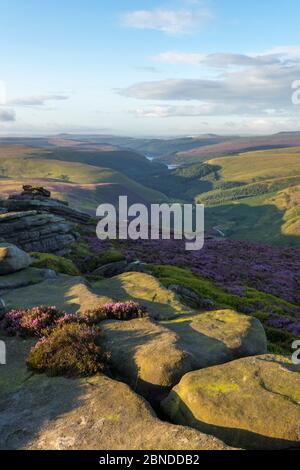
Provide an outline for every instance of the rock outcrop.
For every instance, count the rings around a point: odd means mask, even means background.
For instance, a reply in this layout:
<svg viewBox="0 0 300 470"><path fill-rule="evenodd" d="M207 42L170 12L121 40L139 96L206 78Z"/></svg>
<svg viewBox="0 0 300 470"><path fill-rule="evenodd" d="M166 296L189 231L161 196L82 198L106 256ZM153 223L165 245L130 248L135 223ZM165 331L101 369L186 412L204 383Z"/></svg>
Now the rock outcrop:
<svg viewBox="0 0 300 470"><path fill-rule="evenodd" d="M186 374L162 403L162 408L172 421L179 424L191 426L199 430L216 436L228 444L248 449L280 449L300 447L300 366L295 365L286 357L271 355L262 355L237 360L223 365L200 370Z"/></svg>
<svg viewBox="0 0 300 470"><path fill-rule="evenodd" d="M0 275L8 274L17 272L28 267L32 264L32 260L28 254L14 245L10 243L0 243Z"/></svg>
<svg viewBox="0 0 300 470"><path fill-rule="evenodd" d="M67 202L51 198L51 193L43 187L33 187L28 185L24 185L22 194L14 194L9 196L5 201L1 201L1 206L10 212L15 212L32 210L46 212L63 217L71 222L84 224L89 222L91 218L88 214L74 209L70 207Z"/></svg>
<svg viewBox="0 0 300 470"><path fill-rule="evenodd" d="M48 252L58 254L65 254L68 249L68 245L76 240L78 237L72 224L61 217L48 213L27 210L20 212L9 212L4 214L0 214L0 238L6 241L14 244L28 252Z"/></svg>
<svg viewBox="0 0 300 470"><path fill-rule="evenodd" d="M263 327L257 319L230 311L220 311L192 315L188 317L183 315L173 320L156 323L147 318L131 320L126 322L118 321L108 321L101 323L101 344L104 350L110 354L110 362L113 369L122 378L126 380L138 391L149 398L157 400L181 379L186 372L219 364L241 357L267 353L267 342Z"/></svg>
<svg viewBox="0 0 300 470"><path fill-rule="evenodd" d="M226 450L230 448L216 438L187 427L173 425L159 420L151 407L144 399L137 395L126 385L101 375L86 379L72 380L60 377L47 377L43 375L32 376L26 369L25 359L33 342L7 338L7 353L10 360L6 366L1 366L7 379L0 391L0 449L61 450L209 450Z"/></svg>
<svg viewBox="0 0 300 470"><path fill-rule="evenodd" d="M90 220L90 216L69 207L66 202L57 200L50 197L50 192L43 188L37 188L29 186L24 186L24 190L21 194L8 196L10 197L0 203L2 211L0 213L0 239L14 244L28 252L32 251L54 253L54 254L63 255L68 251L68 245L73 242L78 238L78 234L75 228L75 224L87 224Z"/></svg>

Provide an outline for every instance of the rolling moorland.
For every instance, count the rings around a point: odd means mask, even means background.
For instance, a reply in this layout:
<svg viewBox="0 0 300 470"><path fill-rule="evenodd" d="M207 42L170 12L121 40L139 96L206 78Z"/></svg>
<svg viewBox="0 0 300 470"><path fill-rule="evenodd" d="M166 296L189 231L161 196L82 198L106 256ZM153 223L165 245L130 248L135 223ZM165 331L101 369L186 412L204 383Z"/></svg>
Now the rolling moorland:
<svg viewBox="0 0 300 470"><path fill-rule="evenodd" d="M103 136L62 136L34 139L0 139L0 339L7 343L8 364L0 370L0 449L228 449L299 448L300 367L291 363L292 342L300 337L300 146L299 136L284 134L266 138L226 138L210 135L197 138L144 140ZM129 202L200 202L206 205L206 242L201 252L186 252L182 241L99 241L95 235L95 207L102 202L117 203L118 195L128 194ZM180 162L180 166L169 170L164 162ZM35 186L21 193L23 184ZM52 193L41 191L36 186L42 186Z"/></svg>
<svg viewBox="0 0 300 470"><path fill-rule="evenodd" d="M140 201L145 203L170 201L203 203L206 207L206 227L215 233L232 239L251 240L275 245L300 246L299 198L300 184L300 147L294 147L243 152L220 157L211 154L205 161L191 163L188 157L180 167L170 170L158 159L150 161L135 150L137 146L136 139L88 137L81 141L60 136L56 138L42 139L5 139L0 148L0 172L1 184L0 195L7 195L19 189L25 177L29 183L48 186L55 196L66 200L76 207L94 214L96 206L102 202L117 202L118 195L127 194L130 202ZM281 137L280 146L286 138L286 134L281 134L267 140L270 148ZM167 149L174 150L176 138L169 145L168 141L154 141L158 151L158 142ZM179 139L179 148L184 145L191 146L190 139ZM289 145L299 138L297 133L292 135ZM127 146L134 141L133 150ZM143 148L151 144L143 141ZM236 144L241 139L235 138ZM116 147L122 143L123 147Z"/></svg>

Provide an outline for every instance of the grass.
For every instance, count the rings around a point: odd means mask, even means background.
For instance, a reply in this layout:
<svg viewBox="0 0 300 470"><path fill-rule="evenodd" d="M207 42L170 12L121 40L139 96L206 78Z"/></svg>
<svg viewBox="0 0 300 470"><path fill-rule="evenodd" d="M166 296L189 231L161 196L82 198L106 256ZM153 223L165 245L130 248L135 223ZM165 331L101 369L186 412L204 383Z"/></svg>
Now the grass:
<svg viewBox="0 0 300 470"><path fill-rule="evenodd" d="M116 169L102 166L100 160L96 162L95 157L102 153L85 152L93 157L89 159L83 157L80 152L72 151L62 152L57 154L43 149L34 149L24 146L0 146L0 175L1 183L0 196L4 197L15 191L20 191L20 187L26 183L40 184L50 188L54 195L66 200L83 210L94 210L102 202L116 202L119 195L127 195L132 202L154 202L167 201L166 197L162 192L148 187L130 178ZM113 165L117 167L133 167L139 158L130 154L130 158L125 155L123 165ZM122 160L122 153L118 152L118 158ZM75 155L73 159L79 161L72 161L69 155ZM108 155L103 161L105 164L108 160ZM107 154L114 155L113 151ZM95 166L89 163L97 163ZM68 159L63 162L63 158Z"/></svg>
<svg viewBox="0 0 300 470"><path fill-rule="evenodd" d="M269 180L275 178L280 178L300 175L300 147L286 149L277 149L260 151L243 153L232 157L226 157L213 159L208 161L209 164L220 166L219 175L221 180L243 182L247 183L264 180Z"/></svg>
<svg viewBox="0 0 300 470"><path fill-rule="evenodd" d="M210 173L204 178L212 184L212 189L195 197L196 202L206 204L206 228L211 229L218 227L228 237L236 239L258 241L270 244L286 245L300 247L300 147L286 149L277 149L251 152L209 160L207 163L219 169L214 173Z"/></svg>
<svg viewBox="0 0 300 470"><path fill-rule="evenodd" d="M44 268L51 269L57 272L70 275L72 276L76 276L80 275L80 271L78 269L72 261L63 257L47 253L32 252L30 255L34 260L33 266L37 268Z"/></svg>

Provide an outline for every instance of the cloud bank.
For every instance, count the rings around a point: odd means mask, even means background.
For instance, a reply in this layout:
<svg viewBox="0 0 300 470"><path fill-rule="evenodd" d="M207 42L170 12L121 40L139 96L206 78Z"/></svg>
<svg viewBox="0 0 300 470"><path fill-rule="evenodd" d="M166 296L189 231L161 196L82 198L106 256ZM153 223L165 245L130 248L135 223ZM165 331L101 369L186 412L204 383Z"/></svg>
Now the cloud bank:
<svg viewBox="0 0 300 470"><path fill-rule="evenodd" d="M185 63L200 66L200 78L193 78L171 79L139 82L118 91L121 95L142 100L150 100L186 102L198 102L181 105L174 104L140 108L136 109L136 115L141 117L154 116L166 117L177 116L223 115L228 114L265 116L284 115L299 112L299 108L292 104L292 83L300 78L300 46L290 46L283 48L278 48L259 54L248 55L229 53L204 54L170 52L159 54L156 59L169 63ZM210 78L201 78L202 67L204 67L206 77L209 76L209 70L216 68L220 69L218 73L213 72Z"/></svg>

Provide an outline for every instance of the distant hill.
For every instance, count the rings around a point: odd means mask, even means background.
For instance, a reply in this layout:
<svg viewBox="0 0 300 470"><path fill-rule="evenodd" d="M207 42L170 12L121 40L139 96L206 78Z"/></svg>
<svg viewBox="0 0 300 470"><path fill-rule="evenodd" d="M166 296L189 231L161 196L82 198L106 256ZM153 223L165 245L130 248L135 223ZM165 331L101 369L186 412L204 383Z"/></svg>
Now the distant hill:
<svg viewBox="0 0 300 470"><path fill-rule="evenodd" d="M58 136L41 139L26 139L27 144L21 139L7 139L6 143L0 143L0 197L19 190L25 182L47 186L55 196L67 200L75 207L94 213L96 206L102 202L116 203L119 195L128 195L130 202L143 202L147 204L164 201L193 202L205 203L206 209L206 228L219 236L260 241L273 244L300 246L300 146L291 147L293 141L300 140L300 133L281 133L274 136L244 139L239 137L220 143L202 147L203 155L199 156L194 148L192 158L182 154L174 156L184 163L179 168L170 170L158 160L150 161L139 151L119 147L124 138L113 137L105 143L106 137L92 136ZM243 144L276 145L280 148L233 153L204 156L207 148L221 150L221 146L229 148L235 141L236 149ZM198 142L198 153L200 138L182 139L173 139L172 144L192 145L192 142ZM207 139L218 139L217 135L202 136L202 143ZM146 140L127 138L126 142L137 141L141 144ZM154 139L156 148L162 140ZM168 145L166 140L161 145Z"/></svg>
<svg viewBox="0 0 300 470"><path fill-rule="evenodd" d="M215 134L205 134L197 136L174 138L155 138L151 139L143 138L137 138L103 135L72 135L64 134L59 137L66 141L78 142L82 145L111 145L123 149L129 149L153 158L158 159L165 163L174 164L187 165L196 162L203 161L210 157L235 154L241 152L259 150L266 150L276 148L284 148L300 146L300 132L281 132L276 134L264 136L251 136L247 137L237 136L223 136Z"/></svg>
<svg viewBox="0 0 300 470"><path fill-rule="evenodd" d="M58 197L67 200L77 207L94 212L98 204L104 202L110 203L116 201L119 195L128 195L130 202L142 202L148 204L154 202L167 201L166 196L160 192L144 186L120 172L110 168L72 161L59 160L51 151L44 149L10 145L12 146L0 146L0 197L15 191L19 191L22 184L40 183L54 191Z"/></svg>

